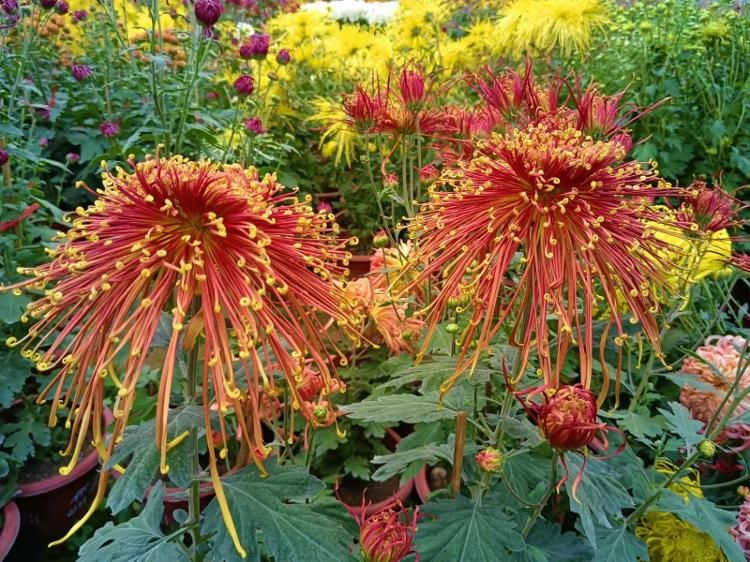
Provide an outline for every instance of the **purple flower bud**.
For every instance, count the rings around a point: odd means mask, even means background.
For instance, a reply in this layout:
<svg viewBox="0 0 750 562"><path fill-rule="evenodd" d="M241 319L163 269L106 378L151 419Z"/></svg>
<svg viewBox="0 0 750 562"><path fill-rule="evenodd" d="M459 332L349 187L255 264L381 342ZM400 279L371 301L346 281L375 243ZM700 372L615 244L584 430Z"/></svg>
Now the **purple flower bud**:
<svg viewBox="0 0 750 562"><path fill-rule="evenodd" d="M258 117L253 117L246 120L244 124L248 132L258 135L265 133L267 130L263 126L262 120Z"/></svg>
<svg viewBox="0 0 750 562"><path fill-rule="evenodd" d="M49 142L48 138L45 137L41 137L39 140L39 146L43 148L45 148L49 146Z"/></svg>
<svg viewBox="0 0 750 562"><path fill-rule="evenodd" d="M242 75L236 79L234 83L234 87L237 92L242 95L250 95L254 90L254 80L252 76L248 75Z"/></svg>
<svg viewBox="0 0 750 562"><path fill-rule="evenodd" d="M88 65L82 64L72 65L71 72L75 80L82 81L88 78L92 74L92 70Z"/></svg>
<svg viewBox="0 0 750 562"><path fill-rule="evenodd" d="M40 0L40 4L42 8L47 9L51 9L56 6L57 0Z"/></svg>
<svg viewBox="0 0 750 562"><path fill-rule="evenodd" d="M291 61L291 57L290 52L286 49L282 49L277 53L276 60L279 64L286 65Z"/></svg>
<svg viewBox="0 0 750 562"><path fill-rule="evenodd" d="M9 15L15 15L18 9L18 5L17 0L3 0L0 2L0 6L5 13Z"/></svg>
<svg viewBox="0 0 750 562"><path fill-rule="evenodd" d="M104 121L98 126L103 136L108 137L114 137L119 133L120 127L116 122Z"/></svg>
<svg viewBox="0 0 750 562"><path fill-rule="evenodd" d="M7 151L3 149L0 149L0 166L1 166L5 165L8 161L9 159L9 155Z"/></svg>
<svg viewBox="0 0 750 562"><path fill-rule="evenodd" d="M251 57L260 60L264 59L267 56L270 45L270 36L267 34L253 34L248 40L240 51L241 56L244 58L249 58ZM243 47L247 55L247 56L243 54Z"/></svg>
<svg viewBox="0 0 750 562"><path fill-rule="evenodd" d="M75 23L85 21L88 17L88 12L85 10L75 10L72 14L72 18Z"/></svg>
<svg viewBox="0 0 750 562"><path fill-rule="evenodd" d="M74 152L71 152L66 155L66 160L70 163L76 163L80 160L80 156L79 154Z"/></svg>
<svg viewBox="0 0 750 562"><path fill-rule="evenodd" d="M61 15L65 15L68 11L69 9L69 5L67 1L63 0L58 0L55 6L55 9L57 13Z"/></svg>
<svg viewBox="0 0 750 562"><path fill-rule="evenodd" d="M213 26L219 19L224 9L223 4L218 0L197 0L194 10L196 18L203 26L208 27Z"/></svg>

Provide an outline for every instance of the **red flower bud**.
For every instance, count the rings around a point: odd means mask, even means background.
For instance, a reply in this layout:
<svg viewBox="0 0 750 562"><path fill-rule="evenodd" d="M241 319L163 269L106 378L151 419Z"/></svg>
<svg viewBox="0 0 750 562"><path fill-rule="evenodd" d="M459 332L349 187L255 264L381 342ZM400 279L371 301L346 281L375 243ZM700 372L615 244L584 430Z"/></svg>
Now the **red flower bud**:
<svg viewBox="0 0 750 562"><path fill-rule="evenodd" d="M554 448L565 450L576 450L588 445L595 439L597 432L605 430L606 424L596 422L597 409L596 396L589 390L585 389L580 385L563 385L556 389L551 389L552 393L539 408L537 415L539 428L544 436Z"/></svg>
<svg viewBox="0 0 750 562"><path fill-rule="evenodd" d="M224 9L223 4L217 0L198 0L195 4L195 15L197 20L204 26L209 27L214 25L219 19Z"/></svg>
<svg viewBox="0 0 750 562"><path fill-rule="evenodd" d="M413 553L412 546L418 515L418 507L411 512L399 503L395 508L391 508L366 518L362 514L362 518L357 521L360 526L359 542L361 551L361 559L365 562L398 562Z"/></svg>
<svg viewBox="0 0 750 562"><path fill-rule="evenodd" d="M501 452L494 448L489 447L476 454L475 458L479 467L482 472L495 473L499 472L502 467L503 461L503 456Z"/></svg>

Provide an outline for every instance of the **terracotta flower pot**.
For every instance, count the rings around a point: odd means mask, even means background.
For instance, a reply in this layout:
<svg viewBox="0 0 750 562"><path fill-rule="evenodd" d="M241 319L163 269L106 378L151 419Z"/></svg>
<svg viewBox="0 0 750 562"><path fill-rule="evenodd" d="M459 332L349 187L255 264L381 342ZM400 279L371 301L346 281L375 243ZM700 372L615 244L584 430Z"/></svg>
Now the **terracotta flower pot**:
<svg viewBox="0 0 750 562"><path fill-rule="evenodd" d="M21 514L21 522L25 541L32 537L42 541L63 535L85 513L94 497L96 486L95 472L99 464L98 452L94 449L84 456L67 476L57 475L35 482L19 485L20 494L15 499ZM105 426L109 425L114 419L110 410L105 409L104 414Z"/></svg>
<svg viewBox="0 0 750 562"><path fill-rule="evenodd" d="M366 504L364 511L365 517L369 517L386 509L394 505L398 502L404 503L410 495L414 487L414 479L410 479L407 483L399 487L386 499L376 502ZM396 450L396 445L400 442L401 438L393 429L387 429L384 440L387 447L392 450ZM348 504L349 509L354 515L358 517L362 515L363 510L361 504L355 505ZM367 492L365 496L367 499Z"/></svg>
<svg viewBox="0 0 750 562"><path fill-rule="evenodd" d="M0 561L4 560L9 553L15 542L20 528L20 514L18 508L12 500L3 507L3 526L0 532Z"/></svg>

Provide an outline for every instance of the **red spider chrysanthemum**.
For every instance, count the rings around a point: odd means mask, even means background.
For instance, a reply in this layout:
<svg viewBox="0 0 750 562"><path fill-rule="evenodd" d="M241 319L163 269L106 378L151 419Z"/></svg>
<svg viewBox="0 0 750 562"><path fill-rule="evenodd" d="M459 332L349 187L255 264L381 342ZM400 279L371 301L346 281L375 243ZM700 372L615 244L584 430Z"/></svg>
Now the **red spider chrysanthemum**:
<svg viewBox="0 0 750 562"><path fill-rule="evenodd" d="M72 429L66 473L76 464L92 424L100 445L103 437L99 424L106 377L112 377L119 388L109 454L125 428L135 394L135 388L164 310L171 313L172 331L162 369L156 415L156 441L161 455L160 472L167 473L167 422L178 348L198 345L204 366L201 379L207 431L210 436L209 406L236 413L238 426L250 450L265 450L260 432L260 390L274 387L274 372L284 373L294 404L302 401L297 385L307 364L316 368L323 388L339 387L328 363L324 327L331 317L346 326L346 318L332 280L344 273L339 263L346 263L345 241L332 238L335 228L325 213L317 213L285 191L272 174L261 178L254 168L158 157L138 163L130 173L120 169L115 175L107 173L94 205L77 209L63 243L51 252L52 262L23 272L35 277L13 288L45 289L44 296L29 305L24 320L34 321L25 339L8 342L36 361L38 369L57 371L39 400L52 399L51 424L55 424L59 409L69 407L68 423ZM212 475L218 481L213 445L209 444ZM122 360L120 379L112 375L111 363ZM222 416L218 417L224 450L227 440Z"/></svg>
<svg viewBox="0 0 750 562"><path fill-rule="evenodd" d="M577 128L578 114L564 107L540 116L527 127L476 142L472 158L463 158L445 169L440 182L452 189L443 192L432 188L431 198L411 225L411 234L420 240L411 267L418 270L417 284L441 275L444 288L431 304L427 318L431 336L446 311L449 297L458 292L471 295L470 321L464 334L458 370L442 387L446 392L465 368L473 366L512 312L511 341L522 349L522 364L535 347L546 383L556 387L565 355L572 342L579 346L582 385L590 388L594 345L593 325L595 304L599 312L608 308L619 337L624 337L621 315L629 310L631 323L638 323L658 350L659 343L656 316L660 306L658 292L669 289L664 272L672 267L664 256L681 256L681 251L655 235L666 221L679 232L680 223L659 208L649 206L650 197L668 196L683 197L687 192L662 183L653 168L624 160L632 144L624 132L597 141ZM516 282L508 288L507 283L512 264ZM549 324L555 324L556 337L551 340Z"/></svg>

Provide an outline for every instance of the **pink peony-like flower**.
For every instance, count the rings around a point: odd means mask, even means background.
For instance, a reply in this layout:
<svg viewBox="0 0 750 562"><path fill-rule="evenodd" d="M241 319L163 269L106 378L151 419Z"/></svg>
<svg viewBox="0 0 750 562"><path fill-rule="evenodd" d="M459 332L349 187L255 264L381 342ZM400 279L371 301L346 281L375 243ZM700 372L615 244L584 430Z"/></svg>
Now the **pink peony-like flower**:
<svg viewBox="0 0 750 562"><path fill-rule="evenodd" d="M703 390L687 385L682 388L680 395L680 402L689 409L693 417L707 424L717 415L724 415L729 405L722 406L723 397L737 379L738 370L747 341L743 337L727 335L728 336L713 336L706 339L705 344L695 351L701 359L689 357L683 361L682 373L696 375L699 381L711 385L715 390ZM743 442L742 448L750 447L750 424L740 423L732 423L725 428L718 440L735 439ZM743 389L750 386L750 368L745 367L740 376L739 388ZM746 397L737 408L735 416L750 410L750 397Z"/></svg>
<svg viewBox="0 0 750 562"><path fill-rule="evenodd" d="M224 10L223 4L218 0L198 0L195 4L195 11L196 19L205 27L212 27L219 19Z"/></svg>
<svg viewBox="0 0 750 562"><path fill-rule="evenodd" d="M745 500L741 506L737 518L737 522L735 526L730 529L730 533L745 555L746 560L750 560L750 495L746 495Z"/></svg>
<svg viewBox="0 0 750 562"><path fill-rule="evenodd" d="M263 125L262 120L258 117L253 117L246 120L244 124L247 131L256 135L264 134L267 130Z"/></svg>
<svg viewBox="0 0 750 562"><path fill-rule="evenodd" d="M245 74L240 76L236 79L234 83L234 87L236 92L242 95L251 95L255 88L255 85L253 77Z"/></svg>

